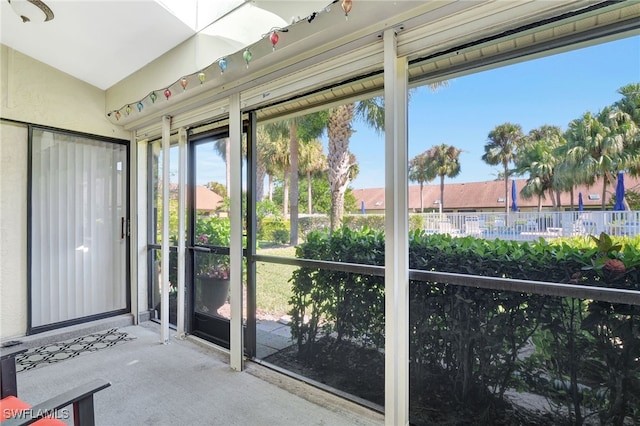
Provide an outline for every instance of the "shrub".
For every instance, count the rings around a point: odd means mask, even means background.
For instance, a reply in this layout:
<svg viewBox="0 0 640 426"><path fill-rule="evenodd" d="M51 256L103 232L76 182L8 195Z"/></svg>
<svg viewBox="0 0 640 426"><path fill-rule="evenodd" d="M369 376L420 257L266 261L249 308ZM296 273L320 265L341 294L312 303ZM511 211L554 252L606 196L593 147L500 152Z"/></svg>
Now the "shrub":
<svg viewBox="0 0 640 426"><path fill-rule="evenodd" d="M554 297L453 285L441 282L410 281L410 358L412 386L424 393L423 400L445 402L429 392L437 392L430 386L436 379L451 397L445 403L467 411L469 416L478 416L478 409L485 414L503 404L505 390L525 386L550 398L555 404L564 406L573 424L581 424L585 417L585 409L620 423L640 415L640 307L563 297ZM604 234L590 240L550 242L541 239L533 243L453 237L416 231L410 234L409 266L413 269L507 278L640 290L640 246L637 239L613 239ZM384 278L319 268L300 268L293 273L292 329L302 359L312 356L318 340L332 336L334 346L346 341L361 347L384 347ZM384 238L382 232L364 226L360 231L345 227L333 233L311 232L295 254L301 258L376 265L384 265ZM525 360L519 354L534 341L534 353Z"/></svg>

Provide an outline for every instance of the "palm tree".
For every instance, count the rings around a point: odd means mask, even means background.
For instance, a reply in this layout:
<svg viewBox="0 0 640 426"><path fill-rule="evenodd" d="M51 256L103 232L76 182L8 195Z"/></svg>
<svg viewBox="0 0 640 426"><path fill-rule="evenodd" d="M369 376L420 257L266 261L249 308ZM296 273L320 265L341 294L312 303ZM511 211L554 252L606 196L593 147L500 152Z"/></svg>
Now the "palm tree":
<svg viewBox="0 0 640 426"><path fill-rule="evenodd" d="M299 171L299 157L300 143L305 143L320 136L324 129L324 122L322 118L322 113L307 114L309 115L295 117L275 123L268 124L266 127L267 132L274 138L288 139L289 145L289 152L288 167L285 171L284 182L285 186L284 203L284 215L287 216L287 207L290 203L290 245L297 245L298 241L299 187L298 183Z"/></svg>
<svg viewBox="0 0 640 426"><path fill-rule="evenodd" d="M429 177L428 172L428 159L425 152L417 155L409 161L408 173L408 177L410 181L418 182L420 187L420 210L422 214L424 211L423 188L425 183L434 179Z"/></svg>
<svg viewBox="0 0 640 426"><path fill-rule="evenodd" d="M557 192L561 189L560 182L556 173L556 168L560 161L559 157L554 154L558 147L564 142L561 129L556 126L544 125L529 132L514 161L515 165L515 173L520 175L525 173L529 174L526 185L522 188L520 193L524 199L529 199L534 196L538 196L538 210L541 211L541 201L547 191L550 195L555 209L559 207L559 202L556 198Z"/></svg>
<svg viewBox="0 0 640 426"><path fill-rule="evenodd" d="M226 137L221 139L216 140L214 144L214 149L221 157L225 163L226 171L226 183L225 181L226 189L226 196L230 198L230 179L231 173L229 160L231 151L230 142L230 138Z"/></svg>
<svg viewBox="0 0 640 426"><path fill-rule="evenodd" d="M614 110L627 115L618 117L625 118L623 125L624 142L623 159L625 167L631 175L640 175L640 83L635 83L624 86L618 90L618 94L624 95L622 99L613 104Z"/></svg>
<svg viewBox="0 0 640 426"><path fill-rule="evenodd" d="M621 155L624 145L623 139L620 135L616 135L607 124L613 124L609 118L611 110L606 107L598 116L594 116L590 112L586 112L580 119L576 119L571 122L565 135L567 142L567 159L570 163L575 165L576 181L592 185L597 177L603 177L602 200L602 207L604 211L606 204L606 193L607 181L614 183L616 173L620 166Z"/></svg>
<svg viewBox="0 0 640 426"><path fill-rule="evenodd" d="M494 128L488 135L488 141L484 147L485 152L482 157L483 161L490 165L495 165L502 164L504 172L505 214L509 209L508 196L509 192L508 183L510 174L509 171L509 164L515 159L518 149L523 141L523 136L522 129L520 125L507 122Z"/></svg>
<svg viewBox="0 0 640 426"><path fill-rule="evenodd" d="M327 132L329 141L328 148L328 178L330 186L331 198L330 228L332 231L338 228L341 223L344 212L344 194L350 181L349 178L349 171L352 165L349 149L349 140L353 130L351 123L354 117L355 104L351 103L350 104L342 105L331 110L327 128Z"/></svg>
<svg viewBox="0 0 640 426"><path fill-rule="evenodd" d="M312 196L312 174L324 171L327 169L327 159L323 152L323 144L318 140L314 140L300 146L300 170L306 174L307 180L308 214L313 213Z"/></svg>
<svg viewBox="0 0 640 426"><path fill-rule="evenodd" d="M444 176L452 178L458 176L461 171L459 157L462 150L444 143L439 145L435 145L425 152L427 159L427 177L430 180L440 177L440 204L444 209Z"/></svg>
<svg viewBox="0 0 640 426"><path fill-rule="evenodd" d="M330 110L327 130L329 141L328 157L329 169L328 177L330 185L332 204L330 218L330 229L334 230L341 225L344 212L344 195L350 181L350 170L354 165L349 154L349 140L353 130L351 123L355 117L360 119L373 128L378 134L384 130L384 97L375 97L360 101L356 104L348 104L337 107ZM447 80L428 84L430 90L435 91L439 88L448 86Z"/></svg>

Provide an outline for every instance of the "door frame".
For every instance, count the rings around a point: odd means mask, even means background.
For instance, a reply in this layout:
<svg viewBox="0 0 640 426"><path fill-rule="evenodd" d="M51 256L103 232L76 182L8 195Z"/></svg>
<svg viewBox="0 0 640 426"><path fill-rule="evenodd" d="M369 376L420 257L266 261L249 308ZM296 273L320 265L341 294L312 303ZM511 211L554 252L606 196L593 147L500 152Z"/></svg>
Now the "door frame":
<svg viewBox="0 0 640 426"><path fill-rule="evenodd" d="M124 314L131 312L131 249L130 218L131 202L130 198L131 188L131 145L129 140L118 139L52 127L32 124L27 124L28 131L27 182L27 303L27 327L26 334L30 335L88 322ZM34 326L32 318L33 312L33 298L32 267L33 231L32 227L33 213L32 199L33 171L33 133L34 129L82 138L125 146L126 161L125 186L126 191L123 197L125 204L124 236L125 242L125 263L124 267L125 275L125 308L38 326Z"/></svg>

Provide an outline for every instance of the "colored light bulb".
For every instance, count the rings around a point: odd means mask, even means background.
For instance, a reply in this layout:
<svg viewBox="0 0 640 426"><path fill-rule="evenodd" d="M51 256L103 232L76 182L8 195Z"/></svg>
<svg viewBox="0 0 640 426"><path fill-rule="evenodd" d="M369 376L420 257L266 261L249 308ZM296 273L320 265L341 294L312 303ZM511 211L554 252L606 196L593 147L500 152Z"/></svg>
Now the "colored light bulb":
<svg viewBox="0 0 640 426"><path fill-rule="evenodd" d="M152 103L156 103L155 102L157 98L157 94L154 92L153 91L150 95L150 100L151 98Z"/></svg>
<svg viewBox="0 0 640 426"><path fill-rule="evenodd" d="M137 104L137 108L139 112L141 112L144 106L142 102L138 102Z"/></svg>
<svg viewBox="0 0 640 426"><path fill-rule="evenodd" d="M187 77L183 77L180 81L180 85L182 86L183 90L186 90L186 88L188 84L188 80L185 78Z"/></svg>
<svg viewBox="0 0 640 426"><path fill-rule="evenodd" d="M348 18L348 13L351 11L352 7L352 0L343 0L341 5L343 10L345 12L345 16L347 20Z"/></svg>
<svg viewBox="0 0 640 426"><path fill-rule="evenodd" d="M223 74L227 67L227 62L225 58L223 58L218 61L218 64L221 71Z"/></svg>
<svg viewBox="0 0 640 426"><path fill-rule="evenodd" d="M274 30L270 36L270 40L272 44L273 50L275 50L275 47L279 40L279 35Z"/></svg>
<svg viewBox="0 0 640 426"><path fill-rule="evenodd" d="M171 92L167 87L164 92L164 96L165 96L168 101L172 93Z"/></svg>
<svg viewBox="0 0 640 426"><path fill-rule="evenodd" d="M204 72L200 72L198 75L198 77L200 81L201 85L202 84L205 82L206 78L206 74Z"/></svg>
<svg viewBox="0 0 640 426"><path fill-rule="evenodd" d="M246 49L243 54L243 57L247 65L247 69L252 58L252 55L248 48Z"/></svg>

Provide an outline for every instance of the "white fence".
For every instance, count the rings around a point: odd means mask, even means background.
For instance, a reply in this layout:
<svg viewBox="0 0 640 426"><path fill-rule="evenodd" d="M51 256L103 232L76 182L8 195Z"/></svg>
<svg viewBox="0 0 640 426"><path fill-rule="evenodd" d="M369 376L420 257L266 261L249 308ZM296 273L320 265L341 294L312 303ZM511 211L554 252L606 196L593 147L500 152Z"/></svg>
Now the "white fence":
<svg viewBox="0 0 640 426"><path fill-rule="evenodd" d="M420 214L423 218L423 229L428 232L463 236L468 235L489 239L536 240L541 237L546 238L554 238L566 236L597 235L604 232L610 235L625 236L634 236L640 234L640 211L565 211L563 212L517 212L501 213L497 212L459 213L430 213Z"/></svg>

